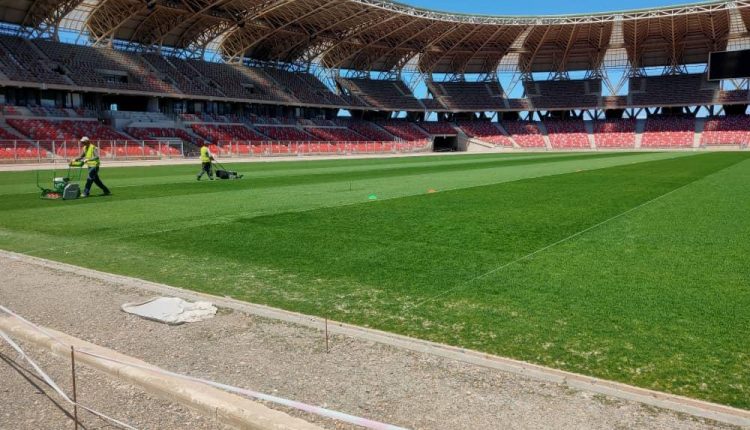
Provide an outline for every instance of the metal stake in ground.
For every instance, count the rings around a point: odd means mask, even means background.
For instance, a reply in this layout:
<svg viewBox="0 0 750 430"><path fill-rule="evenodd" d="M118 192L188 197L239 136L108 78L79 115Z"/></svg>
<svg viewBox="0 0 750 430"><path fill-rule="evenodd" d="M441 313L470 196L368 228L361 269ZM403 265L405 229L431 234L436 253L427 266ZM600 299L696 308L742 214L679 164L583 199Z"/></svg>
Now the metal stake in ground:
<svg viewBox="0 0 750 430"><path fill-rule="evenodd" d="M76 380L76 374L75 357L74 348L71 344L71 359L72 381L72 394L73 406L74 428L76 430L78 430L79 426L77 411L77 403Z"/></svg>
<svg viewBox="0 0 750 430"><path fill-rule="evenodd" d="M329 352L329 346L328 327L328 321L326 317L325 320L325 332L326 350L327 355Z"/></svg>

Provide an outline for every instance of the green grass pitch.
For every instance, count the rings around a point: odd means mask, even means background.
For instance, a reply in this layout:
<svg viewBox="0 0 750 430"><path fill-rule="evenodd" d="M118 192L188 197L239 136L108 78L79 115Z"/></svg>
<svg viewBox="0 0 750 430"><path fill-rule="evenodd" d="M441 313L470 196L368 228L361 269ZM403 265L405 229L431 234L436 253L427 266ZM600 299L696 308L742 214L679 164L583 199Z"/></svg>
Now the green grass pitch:
<svg viewBox="0 0 750 430"><path fill-rule="evenodd" d="M749 409L750 405L750 153L602 153L470 155L405 158L238 164L230 166L246 175L241 181L194 181L199 165L137 168L102 168L102 177L115 196L68 202L39 200L33 171L0 173L0 248L362 325Z"/></svg>

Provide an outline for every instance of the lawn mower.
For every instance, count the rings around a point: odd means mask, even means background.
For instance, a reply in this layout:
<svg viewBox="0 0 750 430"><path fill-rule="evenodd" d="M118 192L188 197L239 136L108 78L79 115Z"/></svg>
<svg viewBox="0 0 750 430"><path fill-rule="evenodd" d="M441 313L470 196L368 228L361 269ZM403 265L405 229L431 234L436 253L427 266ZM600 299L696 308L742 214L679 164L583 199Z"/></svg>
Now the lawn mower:
<svg viewBox="0 0 750 430"><path fill-rule="evenodd" d="M84 165L83 161L73 161L68 164L67 172L65 176L57 176L56 170L53 170L52 188L46 188L40 185L39 178L39 171L37 171L37 186L41 191L41 198L44 199L56 200L60 199L65 200L71 200L79 198L81 193L80 182Z"/></svg>
<svg viewBox="0 0 750 430"><path fill-rule="evenodd" d="M226 169L223 165L215 161L214 160L215 167L216 165L215 172L217 179L240 179L245 175L239 174L235 171L230 171Z"/></svg>

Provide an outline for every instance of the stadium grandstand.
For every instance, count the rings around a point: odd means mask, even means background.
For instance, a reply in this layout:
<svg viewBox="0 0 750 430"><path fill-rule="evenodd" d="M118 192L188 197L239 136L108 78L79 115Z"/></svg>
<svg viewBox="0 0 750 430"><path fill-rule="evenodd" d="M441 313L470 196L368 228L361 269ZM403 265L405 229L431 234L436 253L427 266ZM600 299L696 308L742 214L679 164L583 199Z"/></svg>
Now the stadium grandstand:
<svg viewBox="0 0 750 430"><path fill-rule="evenodd" d="M111 146L129 145L129 149L109 153L137 156L188 154L205 140L219 148L232 142L249 147L248 154L270 153L252 146L327 143L343 154L354 144L422 151L441 148L465 150L475 143L506 150L678 149L747 146L745 115L750 96L748 79L708 80L706 71L709 53L750 48L750 1L718 1L663 8L598 14L533 17L459 15L416 8L396 3L361 0L304 0L279 4L242 0L193 0L189 2L113 0L8 1L0 5L0 135L3 159L41 159L76 152L75 139L84 133Z"/></svg>

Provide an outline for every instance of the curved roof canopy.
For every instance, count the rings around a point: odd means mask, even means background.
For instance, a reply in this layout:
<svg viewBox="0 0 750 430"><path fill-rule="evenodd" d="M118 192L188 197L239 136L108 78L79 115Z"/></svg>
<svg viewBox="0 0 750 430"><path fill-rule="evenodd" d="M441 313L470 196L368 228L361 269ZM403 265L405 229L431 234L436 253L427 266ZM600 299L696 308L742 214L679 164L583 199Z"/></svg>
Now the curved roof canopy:
<svg viewBox="0 0 750 430"><path fill-rule="evenodd" d="M729 37L746 37L750 23L750 0L711 2L655 9L598 14L531 17L464 15L420 9L383 0L0 0L0 20L21 25L40 33L54 34L66 17L78 12L82 26L97 44L121 40L145 46L164 46L200 52L211 43L217 43L221 53L228 59L238 60L244 57L266 61L292 62L317 60L327 67L371 71L388 71L402 68L409 62L427 73L492 73L507 54L514 54L521 72L560 72L597 69L602 63L608 50L614 48L624 51L632 67L669 66L706 62L709 51L725 50Z"/></svg>

